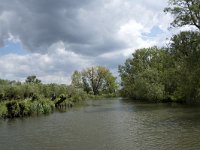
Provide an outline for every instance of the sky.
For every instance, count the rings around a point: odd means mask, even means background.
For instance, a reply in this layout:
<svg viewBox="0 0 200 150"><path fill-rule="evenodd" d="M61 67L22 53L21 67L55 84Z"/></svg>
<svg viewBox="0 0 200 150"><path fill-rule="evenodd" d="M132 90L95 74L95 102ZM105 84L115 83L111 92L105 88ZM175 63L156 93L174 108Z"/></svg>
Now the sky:
<svg viewBox="0 0 200 150"><path fill-rule="evenodd" d="M0 79L23 81L30 75L36 75L44 83L55 83L70 84L71 80L71 76L74 70L81 70L88 67L99 65L109 68L116 77L118 75L117 71L118 65L123 64L127 58L131 57L131 55L136 49L154 46L165 46L169 40L170 36L177 31L169 29L172 16L163 12L163 9L168 6L167 0L80 0L0 0Z"/></svg>

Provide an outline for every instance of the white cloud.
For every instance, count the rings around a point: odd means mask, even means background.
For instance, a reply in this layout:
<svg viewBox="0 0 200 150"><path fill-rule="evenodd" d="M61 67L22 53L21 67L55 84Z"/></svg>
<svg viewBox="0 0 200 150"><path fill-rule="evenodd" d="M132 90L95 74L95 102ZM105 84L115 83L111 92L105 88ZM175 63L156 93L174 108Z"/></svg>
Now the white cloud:
<svg viewBox="0 0 200 150"><path fill-rule="evenodd" d="M167 37L171 35L173 31L169 32L168 28L171 21L171 16L164 14L163 10L167 5L167 0L158 1L156 0L142 0L138 1L134 0L98 0L94 1L90 0L84 1L69 1L61 0L60 3L54 0L38 1L27 1L11 0L13 3L0 0L0 27L0 46L6 40L8 40L19 43L26 49L31 52L25 55L15 54L5 54L0 57L0 77L12 80L24 80L28 75L35 74L44 82L70 83L70 76L74 70L80 70L89 66L96 65L103 65L110 68L116 74L118 65L123 63L127 57L133 53L135 49L157 45L164 45ZM150 33L153 27L159 27L163 32L151 37L144 37L144 33Z"/></svg>
<svg viewBox="0 0 200 150"><path fill-rule="evenodd" d="M84 67L87 67L91 62L86 58L64 50L59 47L57 47L54 51L47 54L31 53L26 55L13 54L9 54L0 56L0 68L1 72L0 74L1 78L12 80L16 80L25 81L25 78L30 75L35 75L40 79L41 79L43 83L48 83L52 82L57 83L62 83L69 84L70 82L70 77L72 73L75 69L79 70Z"/></svg>

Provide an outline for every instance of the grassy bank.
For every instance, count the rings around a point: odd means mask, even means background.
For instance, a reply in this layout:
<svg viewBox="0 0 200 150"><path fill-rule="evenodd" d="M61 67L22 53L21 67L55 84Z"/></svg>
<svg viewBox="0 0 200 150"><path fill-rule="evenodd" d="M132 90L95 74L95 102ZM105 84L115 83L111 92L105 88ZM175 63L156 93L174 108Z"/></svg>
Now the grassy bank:
<svg viewBox="0 0 200 150"><path fill-rule="evenodd" d="M39 115L44 114L48 114L54 111L55 108L64 107L71 107L77 102L85 100L87 98L85 94L82 95L81 92L79 95L78 93L73 96L65 95L63 94L58 97L54 99L52 99L41 97L35 98L37 99L29 98L21 100L20 99L16 100L15 99L9 100L4 101L0 103L0 117L3 118L10 118L21 117Z"/></svg>
<svg viewBox="0 0 200 150"><path fill-rule="evenodd" d="M69 95L61 94L60 96L53 99L51 97L51 99L43 97L38 97L34 99L33 98L29 98L21 100L20 99L14 100L7 100L0 103L0 118L14 118L19 117L34 116L43 114L47 114L52 113L55 109L56 108L61 108L63 109L73 107L76 103L90 99L95 100L105 98L114 97L117 95L113 94L96 95L86 94L85 92L81 91L75 91L77 92L72 94L74 95Z"/></svg>

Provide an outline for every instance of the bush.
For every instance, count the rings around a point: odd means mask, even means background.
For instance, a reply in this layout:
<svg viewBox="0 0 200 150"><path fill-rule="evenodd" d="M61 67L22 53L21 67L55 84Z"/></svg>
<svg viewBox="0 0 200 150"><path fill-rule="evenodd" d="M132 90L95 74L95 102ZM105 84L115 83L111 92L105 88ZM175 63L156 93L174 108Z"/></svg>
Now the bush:
<svg viewBox="0 0 200 150"><path fill-rule="evenodd" d="M25 100L20 102L19 101L20 113L20 117L26 116L30 116L31 114L31 102L27 100Z"/></svg>
<svg viewBox="0 0 200 150"><path fill-rule="evenodd" d="M50 100L44 99L39 99L41 100L37 100L32 103L31 108L31 113L34 114L38 114L36 115L43 114L47 114L53 111L54 107L55 107L54 103Z"/></svg>
<svg viewBox="0 0 200 150"><path fill-rule="evenodd" d="M88 96L87 96L86 92L82 91L84 90L79 89L75 89L72 93L71 95L71 99L73 102L77 102L81 101L86 100Z"/></svg>
<svg viewBox="0 0 200 150"><path fill-rule="evenodd" d="M5 104L6 103L0 103L0 118L5 118L7 114L7 108Z"/></svg>
<svg viewBox="0 0 200 150"><path fill-rule="evenodd" d="M20 108L18 102L13 100L14 101L10 101L6 103L7 111L7 117L12 118L21 116L20 115Z"/></svg>

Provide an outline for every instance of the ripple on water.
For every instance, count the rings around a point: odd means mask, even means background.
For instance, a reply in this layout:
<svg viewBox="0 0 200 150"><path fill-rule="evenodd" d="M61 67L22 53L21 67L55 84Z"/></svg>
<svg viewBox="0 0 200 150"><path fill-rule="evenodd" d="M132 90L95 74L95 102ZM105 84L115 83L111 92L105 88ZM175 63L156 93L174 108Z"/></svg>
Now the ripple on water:
<svg viewBox="0 0 200 150"><path fill-rule="evenodd" d="M200 119L199 121L200 114L200 110L198 107L178 105L160 104L155 104L149 103L128 101L120 99L114 100L104 100L88 101L86 105L72 109L67 112L62 113L56 112L50 115L23 119L16 119L9 121L0 121L0 142L1 150L18 149L22 150L31 149L52 149L63 150L61 149L75 150L79 149L84 150L100 150L104 149L115 150L138 150L152 150L158 149L165 150L187 150L200 149Z"/></svg>

